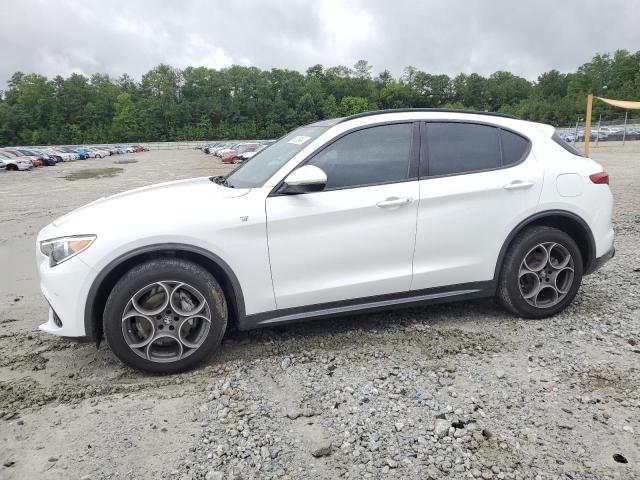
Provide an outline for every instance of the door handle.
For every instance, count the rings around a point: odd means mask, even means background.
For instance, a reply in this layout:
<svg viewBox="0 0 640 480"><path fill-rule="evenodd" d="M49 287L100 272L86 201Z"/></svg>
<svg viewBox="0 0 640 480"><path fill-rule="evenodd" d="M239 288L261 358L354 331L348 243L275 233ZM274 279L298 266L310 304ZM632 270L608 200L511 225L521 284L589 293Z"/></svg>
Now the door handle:
<svg viewBox="0 0 640 480"><path fill-rule="evenodd" d="M534 185L534 181L513 180L512 182L503 186L504 190L521 190L530 188Z"/></svg>
<svg viewBox="0 0 640 480"><path fill-rule="evenodd" d="M413 199L410 197L405 197L401 198L395 197L390 197L381 202L376 203L376 206L380 208L389 208L398 207L402 206L407 205L413 202Z"/></svg>

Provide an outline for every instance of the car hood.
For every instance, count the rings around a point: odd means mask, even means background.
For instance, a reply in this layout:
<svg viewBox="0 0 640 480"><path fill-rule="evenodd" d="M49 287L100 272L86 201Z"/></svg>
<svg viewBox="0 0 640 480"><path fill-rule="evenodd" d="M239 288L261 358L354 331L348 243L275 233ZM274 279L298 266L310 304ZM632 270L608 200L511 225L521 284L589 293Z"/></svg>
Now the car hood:
<svg viewBox="0 0 640 480"><path fill-rule="evenodd" d="M64 235L71 234L68 230L73 230L76 234L93 233L106 228L117 228L131 222L166 220L184 213L185 207L206 205L211 209L215 209L215 203L231 198L243 196L251 190L228 188L215 183L206 177L156 184L127 191L111 196L102 198L81 207L53 221L52 225L65 230ZM74 231L80 227L82 232Z"/></svg>

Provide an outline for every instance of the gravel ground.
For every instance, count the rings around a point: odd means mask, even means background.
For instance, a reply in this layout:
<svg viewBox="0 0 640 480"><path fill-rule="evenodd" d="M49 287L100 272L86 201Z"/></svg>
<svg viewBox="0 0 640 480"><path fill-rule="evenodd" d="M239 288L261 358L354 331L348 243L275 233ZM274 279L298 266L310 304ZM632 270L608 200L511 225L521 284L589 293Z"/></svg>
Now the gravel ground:
<svg viewBox="0 0 640 480"><path fill-rule="evenodd" d="M152 152L76 162L24 173L0 173L0 434L0 479L65 479L160 478L164 479L343 478L623 479L640 478L640 288L640 144L629 143L624 147L609 145L593 149L593 155L610 173L616 204L615 220L617 256L598 273L586 278L575 303L560 316L540 321L519 320L503 312L489 300L401 310L232 334L212 362L193 372L172 376L145 376L123 366L103 343L100 349L39 333L36 326L46 318L46 305L38 290L33 250L36 232L57 216L101 196L160 181L227 172L218 160L195 151Z"/></svg>

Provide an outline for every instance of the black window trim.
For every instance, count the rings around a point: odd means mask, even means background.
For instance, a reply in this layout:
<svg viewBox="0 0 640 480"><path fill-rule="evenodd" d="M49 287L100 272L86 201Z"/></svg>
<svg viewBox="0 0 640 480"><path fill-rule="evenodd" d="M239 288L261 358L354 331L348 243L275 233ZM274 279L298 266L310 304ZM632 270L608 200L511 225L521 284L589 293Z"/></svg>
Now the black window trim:
<svg viewBox="0 0 640 480"><path fill-rule="evenodd" d="M486 122L462 119L428 119L420 121L420 167L424 167L425 175L420 174L421 168L419 168L419 180L426 180L456 176L488 172L512 168L521 164L529 157L532 149L532 142L530 138L520 132L504 126ZM498 129L500 156L501 167L482 169L464 172L429 176L428 139L428 123L456 123L480 125L492 127ZM504 166L504 158L502 134L502 130L512 133L519 136L527 141L527 148L518 162Z"/></svg>
<svg viewBox="0 0 640 480"><path fill-rule="evenodd" d="M408 171L406 179L351 186L337 187L323 190L315 193L320 193L351 189L355 189L376 186L404 183L419 180L419 167L421 143L420 126L421 120L408 120L399 120L373 123L352 128L338 135L319 147L311 153L292 170L279 181L269 194L268 197L283 196L291 196L281 191L284 185L284 181L289 175L309 162L317 155L337 141L349 134L366 129L384 126L400 124L408 124L412 125L412 142L410 150L410 155Z"/></svg>

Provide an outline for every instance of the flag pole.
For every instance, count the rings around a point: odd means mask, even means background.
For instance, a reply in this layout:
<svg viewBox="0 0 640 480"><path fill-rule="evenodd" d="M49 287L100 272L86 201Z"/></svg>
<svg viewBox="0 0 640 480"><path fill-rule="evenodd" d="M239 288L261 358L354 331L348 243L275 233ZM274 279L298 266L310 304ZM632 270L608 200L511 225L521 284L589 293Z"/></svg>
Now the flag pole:
<svg viewBox="0 0 640 480"><path fill-rule="evenodd" d="M589 158L589 148L591 132L591 123L592 111L593 95L591 92L587 97L587 107L585 124L585 128L584 130L585 134L584 155Z"/></svg>

